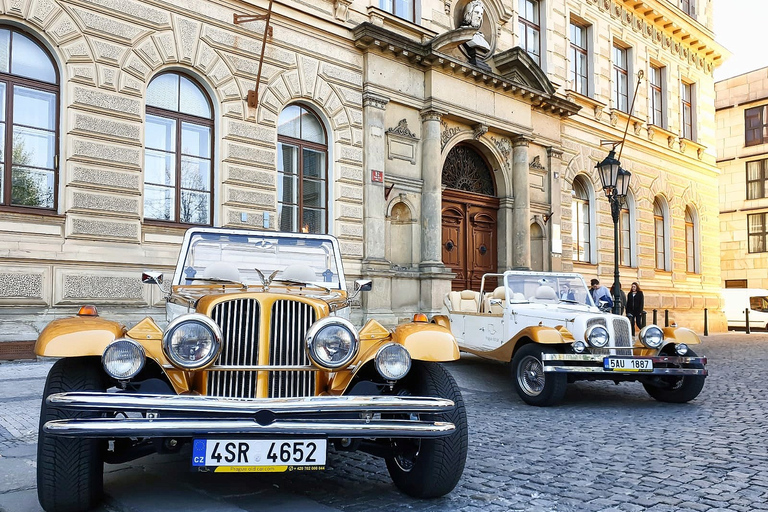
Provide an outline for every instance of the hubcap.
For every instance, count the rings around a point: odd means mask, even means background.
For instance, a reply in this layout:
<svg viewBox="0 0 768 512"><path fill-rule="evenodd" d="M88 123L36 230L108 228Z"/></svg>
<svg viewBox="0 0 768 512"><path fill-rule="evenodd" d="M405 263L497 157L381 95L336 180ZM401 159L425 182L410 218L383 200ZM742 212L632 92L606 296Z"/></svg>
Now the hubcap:
<svg viewBox="0 0 768 512"><path fill-rule="evenodd" d="M542 364L538 359L532 356L526 356L521 362L518 368L517 376L517 380L520 387L528 396L537 396L543 391L545 384L545 377Z"/></svg>

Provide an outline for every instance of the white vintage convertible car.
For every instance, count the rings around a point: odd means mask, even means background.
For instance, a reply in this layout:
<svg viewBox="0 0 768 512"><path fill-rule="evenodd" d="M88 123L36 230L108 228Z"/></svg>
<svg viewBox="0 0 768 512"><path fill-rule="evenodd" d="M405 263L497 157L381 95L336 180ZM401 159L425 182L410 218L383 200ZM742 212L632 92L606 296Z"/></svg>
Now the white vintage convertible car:
<svg viewBox="0 0 768 512"><path fill-rule="evenodd" d="M445 296L445 314L435 316L433 321L451 329L461 350L485 358L511 364L512 378L515 388L522 400L531 405L543 406L552 405L563 398L567 383L582 380L639 381L651 397L662 402L682 403L695 399L702 390L707 373L705 357L697 357L690 346L700 344L698 337L691 329L648 325L634 337L627 317L602 313L594 303L582 276L574 273L508 271L501 274L487 274L483 277L480 291L453 291Z"/></svg>

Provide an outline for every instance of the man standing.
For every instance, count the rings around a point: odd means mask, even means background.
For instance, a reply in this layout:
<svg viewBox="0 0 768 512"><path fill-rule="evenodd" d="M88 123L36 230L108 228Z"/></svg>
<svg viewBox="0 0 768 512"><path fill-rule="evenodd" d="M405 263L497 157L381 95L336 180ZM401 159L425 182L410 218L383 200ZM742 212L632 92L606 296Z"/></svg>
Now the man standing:
<svg viewBox="0 0 768 512"><path fill-rule="evenodd" d="M600 301L607 303L600 309L610 311L613 306L613 301L610 294L609 289L605 286L601 286L598 279L591 279L591 288L590 292L594 302L597 307L601 307L600 305Z"/></svg>

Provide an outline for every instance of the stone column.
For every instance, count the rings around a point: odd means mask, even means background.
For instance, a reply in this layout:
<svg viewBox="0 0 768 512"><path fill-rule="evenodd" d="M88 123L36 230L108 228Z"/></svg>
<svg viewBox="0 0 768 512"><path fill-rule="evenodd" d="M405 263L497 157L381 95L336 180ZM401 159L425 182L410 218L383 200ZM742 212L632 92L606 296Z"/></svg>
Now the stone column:
<svg viewBox="0 0 768 512"><path fill-rule="evenodd" d="M440 127L441 114L433 110L422 111L422 144L421 169L423 184L421 199L421 252L420 275L420 308L424 313L435 314L441 310L444 296L450 291L454 274L442 264L442 219L441 212L442 194L441 190L442 170Z"/></svg>
<svg viewBox="0 0 768 512"><path fill-rule="evenodd" d="M548 237L551 265L551 271L563 271L562 262L562 188L563 165L562 159L563 155L563 151L553 147L547 148L547 154L549 158L549 194L550 210L552 214L548 223L549 227Z"/></svg>
<svg viewBox="0 0 768 512"><path fill-rule="evenodd" d="M433 110L422 111L422 153L421 162L423 185L421 197L421 268L443 267L441 246L442 242L441 207L441 187L442 165L440 131L441 114Z"/></svg>
<svg viewBox="0 0 768 512"><path fill-rule="evenodd" d="M529 139L519 136L513 140L512 186L514 195L514 203L512 219L512 263L514 269L530 269L531 264L530 247L530 211L529 188L528 153Z"/></svg>
<svg viewBox="0 0 768 512"><path fill-rule="evenodd" d="M365 127L363 131L364 165L363 177L364 189L363 215L364 219L364 266L388 266L385 256L386 222L385 224L386 205L383 182L372 182L372 171L379 171L384 174L386 161L385 120L385 108L390 99L366 91L363 96L363 122Z"/></svg>

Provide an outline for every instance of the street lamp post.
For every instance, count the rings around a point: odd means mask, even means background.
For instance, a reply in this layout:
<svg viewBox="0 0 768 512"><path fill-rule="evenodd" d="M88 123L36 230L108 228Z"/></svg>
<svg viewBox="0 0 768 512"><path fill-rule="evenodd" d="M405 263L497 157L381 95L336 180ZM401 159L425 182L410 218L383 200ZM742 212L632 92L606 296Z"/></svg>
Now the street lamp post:
<svg viewBox="0 0 768 512"><path fill-rule="evenodd" d="M629 187L631 173L621 168L620 162L615 156L613 148L604 160L596 165L600 175L604 191L611 206L611 213L614 226L614 276L613 293L614 297L613 314L621 315L621 298L619 264L620 239L619 234L619 218L622 204L625 200Z"/></svg>

